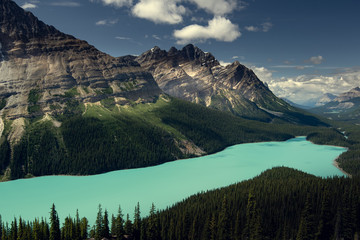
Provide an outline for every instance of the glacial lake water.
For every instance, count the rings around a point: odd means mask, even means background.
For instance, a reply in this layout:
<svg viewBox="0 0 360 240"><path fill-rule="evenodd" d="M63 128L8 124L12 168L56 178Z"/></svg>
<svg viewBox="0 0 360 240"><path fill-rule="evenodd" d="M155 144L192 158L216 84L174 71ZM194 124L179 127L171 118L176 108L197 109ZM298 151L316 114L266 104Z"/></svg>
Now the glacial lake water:
<svg viewBox="0 0 360 240"><path fill-rule="evenodd" d="M275 166L285 166L301 170L314 175L324 177L337 175L344 176L342 172L333 165L333 160L346 150L340 147L316 145L306 141L305 137L299 137L283 142L267 142L235 145L215 154L191 159L175 161L152 167L116 171L98 175L88 176L49 176L18 180L0 183L0 211L3 221L10 221L15 217L21 217L26 220L32 220L36 217L44 217L48 219L51 206L54 202L62 222L67 215L74 217L77 208L81 217L86 216L91 226L95 223L98 205L101 204L103 209L107 209L110 215L116 213L120 203L123 213L129 213L132 220L135 205L139 202L142 215L147 215L153 202L158 209L163 209L189 196L199 192L221 187L252 178L264 171Z"/></svg>

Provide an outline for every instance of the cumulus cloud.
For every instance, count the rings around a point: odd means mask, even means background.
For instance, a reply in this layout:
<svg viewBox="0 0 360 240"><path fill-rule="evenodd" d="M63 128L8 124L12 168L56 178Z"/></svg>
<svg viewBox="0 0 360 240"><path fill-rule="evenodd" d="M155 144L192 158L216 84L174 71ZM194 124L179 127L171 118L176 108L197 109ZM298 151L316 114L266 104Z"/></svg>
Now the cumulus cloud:
<svg viewBox="0 0 360 240"><path fill-rule="evenodd" d="M119 8L125 6L131 6L133 1L131 0L100 0L106 5L111 5Z"/></svg>
<svg viewBox="0 0 360 240"><path fill-rule="evenodd" d="M309 62L315 64L320 64L322 63L324 59L323 57L319 55L320 56L314 56L307 60L305 60L305 62Z"/></svg>
<svg viewBox="0 0 360 240"><path fill-rule="evenodd" d="M182 15L185 14L186 10L184 6L178 4L179 0L141 0L132 8L132 12L134 16L152 21L156 23L160 23L175 24L179 23L183 21Z"/></svg>
<svg viewBox="0 0 360 240"><path fill-rule="evenodd" d="M231 13L237 6L237 2L234 0L189 0L192 2L196 4L199 8L204 9L204 10L217 16L221 16L225 14Z"/></svg>
<svg viewBox="0 0 360 240"><path fill-rule="evenodd" d="M273 26L274 25L270 22L265 22L263 23L259 26L245 26L245 28L247 31L254 32L268 32Z"/></svg>
<svg viewBox="0 0 360 240"><path fill-rule="evenodd" d="M24 10L37 8L37 5L36 5L32 3L25 3L21 6Z"/></svg>
<svg viewBox="0 0 360 240"><path fill-rule="evenodd" d="M279 97L287 98L294 102L301 104L306 103L310 99L318 97L326 93L331 93L337 95L350 90L352 88L359 86L360 78L360 68L343 69L338 73L326 76L322 75L302 75L294 77L288 77L274 78L269 70L265 68L252 67L253 71L258 75L259 79L267 83L270 89Z"/></svg>
<svg viewBox="0 0 360 240"><path fill-rule="evenodd" d="M191 25L187 26L182 29L174 31L173 36L178 39L177 44L185 44L194 41L202 41L210 39L214 39L220 41L231 42L235 40L241 36L238 26L234 24L229 20L223 17L218 17L213 18L212 20L208 21L208 26L203 26L196 24Z"/></svg>

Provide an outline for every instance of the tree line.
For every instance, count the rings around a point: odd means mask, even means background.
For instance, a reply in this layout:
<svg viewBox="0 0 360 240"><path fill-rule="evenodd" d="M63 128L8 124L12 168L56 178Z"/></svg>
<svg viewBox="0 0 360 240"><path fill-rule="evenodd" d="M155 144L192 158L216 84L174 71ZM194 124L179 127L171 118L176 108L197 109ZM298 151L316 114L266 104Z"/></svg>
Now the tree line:
<svg viewBox="0 0 360 240"><path fill-rule="evenodd" d="M287 168L275 168L265 172L253 179L219 189L197 194L164 210L159 211L152 205L147 217L141 217L140 204L136 204L133 216L124 215L120 207L117 213L111 215L99 205L96 221L91 228L86 218L80 218L77 212L75 218L66 217L61 226L54 204L51 208L49 221L36 219L30 223L20 219L15 219L10 223L1 223L0 236L2 240L39 239L63 240L92 238L97 239L171 240L236 240L249 239L253 240L264 239L295 239L299 240L354 239L360 232L360 177L347 178L343 177L325 178L320 178L295 170Z"/></svg>

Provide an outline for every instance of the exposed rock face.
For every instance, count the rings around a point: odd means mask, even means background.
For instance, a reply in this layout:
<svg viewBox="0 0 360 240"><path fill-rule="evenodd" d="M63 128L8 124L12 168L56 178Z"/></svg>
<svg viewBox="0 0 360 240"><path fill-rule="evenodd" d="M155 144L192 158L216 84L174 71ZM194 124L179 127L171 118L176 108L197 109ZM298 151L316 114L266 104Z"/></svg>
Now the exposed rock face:
<svg viewBox="0 0 360 240"><path fill-rule="evenodd" d="M173 96L222 110L226 110L241 116L250 117L268 117L269 112L265 110L280 111L291 108L288 104L278 98L270 91L266 85L257 78L253 71L242 65L237 61L232 64L225 67L220 65L212 54L204 52L198 48L192 45L187 45L181 50L172 47L168 52L155 47L136 58L140 65L152 73L160 88L165 92Z"/></svg>
<svg viewBox="0 0 360 240"><path fill-rule="evenodd" d="M351 90L340 95L336 98L333 100L340 103L342 102L351 101L351 100L356 98L360 98L360 88L358 87L352 89Z"/></svg>
<svg viewBox="0 0 360 240"><path fill-rule="evenodd" d="M115 58L101 52L86 42L77 39L72 36L64 34L40 21L31 13L25 11L10 0L0 0L0 97L6 101L6 105L2 112L9 118L25 117L29 115L29 91L36 89L39 95L38 104L42 113L50 110L49 106L54 103L69 90L75 88L77 92L76 97L80 102L93 102L108 97L104 92L111 96L133 100L141 98L147 101L162 93L150 73L143 70L140 65L129 57Z"/></svg>

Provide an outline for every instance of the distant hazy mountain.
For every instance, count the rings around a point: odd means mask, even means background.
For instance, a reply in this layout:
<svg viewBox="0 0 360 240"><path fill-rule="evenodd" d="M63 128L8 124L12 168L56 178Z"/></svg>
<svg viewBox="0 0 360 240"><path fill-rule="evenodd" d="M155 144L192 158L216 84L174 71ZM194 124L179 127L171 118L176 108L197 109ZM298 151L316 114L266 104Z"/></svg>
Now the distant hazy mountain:
<svg viewBox="0 0 360 240"><path fill-rule="evenodd" d="M336 98L337 96L333 94L329 93L327 93L318 97L310 99L307 101L303 103L303 105L309 108L319 107L324 105L330 102Z"/></svg>
<svg viewBox="0 0 360 240"><path fill-rule="evenodd" d="M282 100L283 100L292 106L295 107L302 109L307 109L311 108L311 107L299 104L296 103L286 98L282 98Z"/></svg>
<svg viewBox="0 0 360 240"><path fill-rule="evenodd" d="M359 116L360 118L360 88L356 87L347 92L344 93L335 98L331 101L320 107L314 108L310 110L310 111L327 117L331 119L338 120L354 122L359 123L360 121Z"/></svg>

